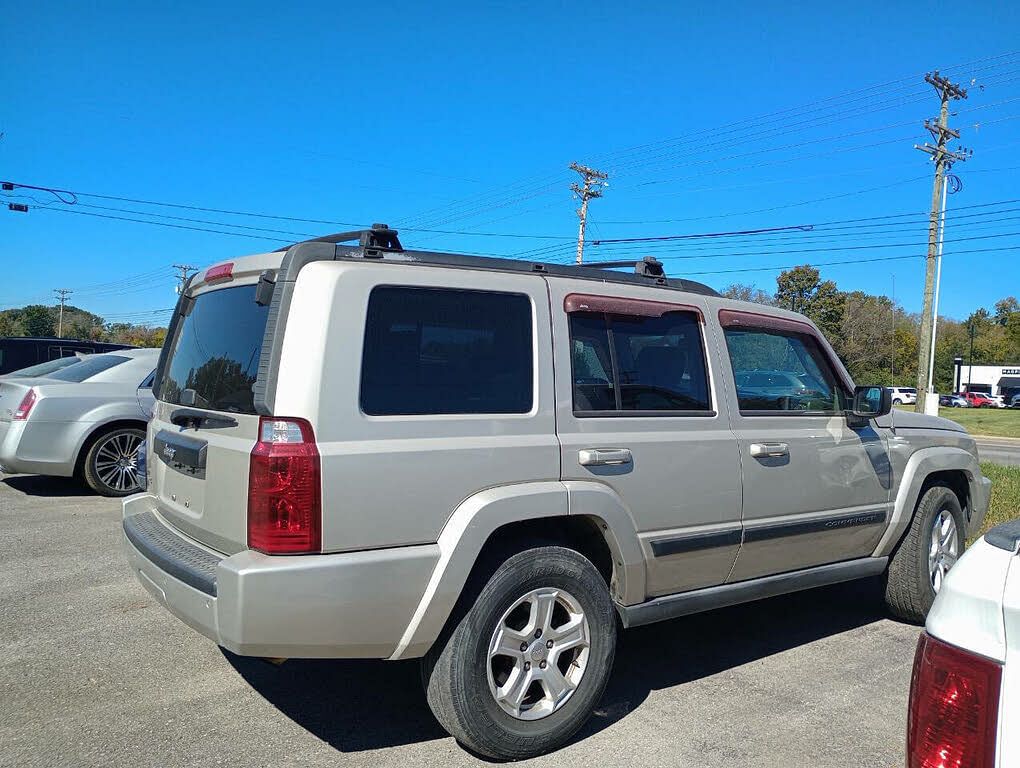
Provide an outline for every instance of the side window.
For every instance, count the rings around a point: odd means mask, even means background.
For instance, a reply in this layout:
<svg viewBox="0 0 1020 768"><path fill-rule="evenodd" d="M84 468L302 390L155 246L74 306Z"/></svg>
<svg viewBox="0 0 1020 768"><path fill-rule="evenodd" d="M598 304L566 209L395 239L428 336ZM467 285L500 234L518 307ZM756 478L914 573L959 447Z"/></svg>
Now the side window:
<svg viewBox="0 0 1020 768"><path fill-rule="evenodd" d="M770 411L797 411L813 413L831 413L844 408L844 394L828 361L815 340L811 336L763 329L727 328L725 334L736 385L740 410L753 412Z"/></svg>
<svg viewBox="0 0 1020 768"><path fill-rule="evenodd" d="M472 414L527 413L533 406L533 382L532 304L527 296L521 294L392 286L375 287L369 297L362 364L360 402L363 413L374 415Z"/></svg>
<svg viewBox="0 0 1020 768"><path fill-rule="evenodd" d="M646 411L711 411L700 322L695 314L688 312L670 312L658 317L642 317L589 313L571 313L570 320L572 355L573 405L575 412Z"/></svg>

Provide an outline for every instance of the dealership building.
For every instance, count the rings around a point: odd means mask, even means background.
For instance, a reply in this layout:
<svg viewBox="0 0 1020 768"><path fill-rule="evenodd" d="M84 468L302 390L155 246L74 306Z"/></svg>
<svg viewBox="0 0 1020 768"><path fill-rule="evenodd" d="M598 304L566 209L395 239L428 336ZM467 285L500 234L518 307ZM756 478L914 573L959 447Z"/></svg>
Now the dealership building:
<svg viewBox="0 0 1020 768"><path fill-rule="evenodd" d="M997 395L1003 395L1007 401L1014 395L1020 393L1020 363L1011 364L973 365L964 364L963 358L957 356L954 361L954 391L959 392L969 391Z"/></svg>

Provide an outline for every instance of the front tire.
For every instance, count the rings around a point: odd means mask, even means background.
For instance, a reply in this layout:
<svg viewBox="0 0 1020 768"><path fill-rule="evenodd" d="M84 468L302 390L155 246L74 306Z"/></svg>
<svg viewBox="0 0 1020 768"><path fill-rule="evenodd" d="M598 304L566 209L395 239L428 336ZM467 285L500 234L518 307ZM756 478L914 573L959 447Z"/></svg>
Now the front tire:
<svg viewBox="0 0 1020 768"><path fill-rule="evenodd" d="M951 488L938 484L927 489L918 501L910 527L891 558L885 579L885 600L890 611L899 618L912 622L923 623L948 571L963 552L965 523L959 499Z"/></svg>
<svg viewBox="0 0 1020 768"><path fill-rule="evenodd" d="M138 492L141 488L137 471L137 457L138 449L145 438L145 432L137 428L126 427L112 430L99 436L88 449L83 466L83 476L86 483L90 488L101 495L111 497L122 497Z"/></svg>
<svg viewBox="0 0 1020 768"><path fill-rule="evenodd" d="M590 561L571 549L550 546L530 549L510 557L497 568L476 599L423 660L423 678L429 705L440 724L464 745L478 753L496 759L522 759L548 752L564 744L588 719L603 694L615 655L616 615L604 579Z"/></svg>

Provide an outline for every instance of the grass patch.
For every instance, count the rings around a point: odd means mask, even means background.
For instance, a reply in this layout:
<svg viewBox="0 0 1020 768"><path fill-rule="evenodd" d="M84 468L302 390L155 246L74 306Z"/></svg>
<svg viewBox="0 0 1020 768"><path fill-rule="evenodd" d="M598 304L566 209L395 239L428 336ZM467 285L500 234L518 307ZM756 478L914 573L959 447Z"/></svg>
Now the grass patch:
<svg viewBox="0 0 1020 768"><path fill-rule="evenodd" d="M941 407L938 414L963 426L970 434L991 436L1020 438L1020 409L957 408L949 408ZM900 406L904 410L913 410L913 406Z"/></svg>
<svg viewBox="0 0 1020 768"><path fill-rule="evenodd" d="M992 436L1020 438L1020 409L950 408L939 408L939 415L958 423L966 429L970 434Z"/></svg>
<svg viewBox="0 0 1020 768"><path fill-rule="evenodd" d="M997 524L1020 517L1020 467L999 465L988 462L981 462L982 473L992 481L992 489L990 505L980 535Z"/></svg>

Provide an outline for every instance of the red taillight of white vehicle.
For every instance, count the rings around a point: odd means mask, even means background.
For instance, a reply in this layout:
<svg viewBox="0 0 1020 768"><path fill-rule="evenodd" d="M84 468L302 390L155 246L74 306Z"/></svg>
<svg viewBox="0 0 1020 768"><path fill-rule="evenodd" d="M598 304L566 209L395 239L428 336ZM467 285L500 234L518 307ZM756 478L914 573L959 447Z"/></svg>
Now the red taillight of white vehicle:
<svg viewBox="0 0 1020 768"><path fill-rule="evenodd" d="M29 389L19 405L13 412L12 417L13 420L23 420L27 419L33 407L37 400L37 396L34 389Z"/></svg>
<svg viewBox="0 0 1020 768"><path fill-rule="evenodd" d="M250 458L248 504L248 547L269 554L301 554L321 551L321 478L320 459L311 425L303 419L262 417L259 427L259 440L253 449Z"/></svg>
<svg viewBox="0 0 1020 768"><path fill-rule="evenodd" d="M907 768L993 768L995 756L998 709L1002 668L998 663L947 644L923 632L916 650L911 683L907 733Z"/></svg>

